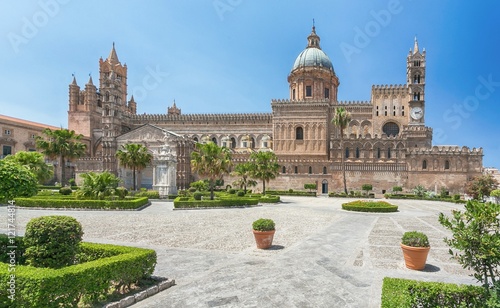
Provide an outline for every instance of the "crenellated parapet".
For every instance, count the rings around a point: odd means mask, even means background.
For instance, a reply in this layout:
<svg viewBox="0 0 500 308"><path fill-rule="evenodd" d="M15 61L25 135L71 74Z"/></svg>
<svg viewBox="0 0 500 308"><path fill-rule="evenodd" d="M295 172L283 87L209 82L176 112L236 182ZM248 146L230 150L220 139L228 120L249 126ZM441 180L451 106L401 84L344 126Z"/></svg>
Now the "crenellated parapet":
<svg viewBox="0 0 500 308"><path fill-rule="evenodd" d="M483 156L483 148L474 148L470 149L469 147L463 146L464 147L454 146L443 145L437 146L437 145L430 148L413 148L409 149L409 154L412 155L465 155L463 154L470 155L474 155Z"/></svg>
<svg viewBox="0 0 500 308"><path fill-rule="evenodd" d="M372 107L372 103L369 101L338 101L336 105L345 107L348 106L359 106Z"/></svg>
<svg viewBox="0 0 500 308"><path fill-rule="evenodd" d="M230 121L243 122L259 121L272 122L272 114L268 113L246 113L244 114L152 114L132 115L131 118L132 122L138 123L151 122L159 123L160 122L202 122L225 122L223 121L232 122Z"/></svg>

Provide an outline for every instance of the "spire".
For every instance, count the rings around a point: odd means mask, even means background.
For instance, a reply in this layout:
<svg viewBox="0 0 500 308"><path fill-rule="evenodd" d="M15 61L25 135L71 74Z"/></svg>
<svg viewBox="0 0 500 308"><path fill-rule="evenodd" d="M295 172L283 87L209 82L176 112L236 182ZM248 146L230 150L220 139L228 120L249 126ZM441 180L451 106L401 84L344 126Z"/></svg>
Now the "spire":
<svg viewBox="0 0 500 308"><path fill-rule="evenodd" d="M72 74L73 78L73 80L71 84L72 85L77 85L77 83L76 78L74 74Z"/></svg>
<svg viewBox="0 0 500 308"><path fill-rule="evenodd" d="M112 50L110 52L109 57L108 55L107 61L112 64L116 64L120 62L119 61L116 52L115 48L115 44L113 41Z"/></svg>
<svg viewBox="0 0 500 308"><path fill-rule="evenodd" d="M131 98L129 102L135 102L133 94L132 94Z"/></svg>
<svg viewBox="0 0 500 308"><path fill-rule="evenodd" d="M91 76L89 73L89 80L87 84L88 85L93 85L93 81Z"/></svg>
<svg viewBox="0 0 500 308"><path fill-rule="evenodd" d="M419 52L418 41L417 42L417 38L415 35L414 41L414 45L413 54L415 54Z"/></svg>
<svg viewBox="0 0 500 308"><path fill-rule="evenodd" d="M173 105L172 107L174 108L178 108L176 106L175 100L174 98Z"/></svg>

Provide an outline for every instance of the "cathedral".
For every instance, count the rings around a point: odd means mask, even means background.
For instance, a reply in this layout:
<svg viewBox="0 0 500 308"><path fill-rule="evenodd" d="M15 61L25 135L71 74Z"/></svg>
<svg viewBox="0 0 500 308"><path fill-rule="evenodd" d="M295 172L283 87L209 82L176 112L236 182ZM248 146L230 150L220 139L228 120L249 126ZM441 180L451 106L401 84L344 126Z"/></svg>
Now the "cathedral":
<svg viewBox="0 0 500 308"><path fill-rule="evenodd" d="M339 101L337 95L340 82L329 57L321 48L320 39L314 27L307 38L307 47L299 53L288 75L289 99L271 99L271 113L242 114L183 114L175 103L162 114L137 114L137 104L133 96L127 99L127 67L119 61L114 44L108 57L99 61L99 89L94 85L91 77L82 90L74 77L69 89L68 128L84 136L89 155L76 161L76 176L84 172L109 170L124 179L125 186L131 187L131 171L119 166L115 154L125 143L142 143L155 156L151 165L140 173L142 186L163 191L162 195L186 188L199 177L191 172L190 157L195 143L211 141L232 150L234 163L245 162L252 151L272 151L279 157L280 175L270 182L269 188L302 190L305 183L317 183L318 194L343 191L341 159L344 155L348 190L360 190L363 184L372 184L374 193L390 192L394 186L402 186L406 191L422 184L427 190L439 190L443 187L454 193L462 193L467 180L482 173L482 149L454 146L432 145L432 128L425 126L426 50L420 50L416 39L406 58L406 80L404 84L372 86L370 101ZM337 107L344 107L351 115L351 120L344 132L342 149L339 128L331 123ZM226 175L226 184L231 184L232 178Z"/></svg>

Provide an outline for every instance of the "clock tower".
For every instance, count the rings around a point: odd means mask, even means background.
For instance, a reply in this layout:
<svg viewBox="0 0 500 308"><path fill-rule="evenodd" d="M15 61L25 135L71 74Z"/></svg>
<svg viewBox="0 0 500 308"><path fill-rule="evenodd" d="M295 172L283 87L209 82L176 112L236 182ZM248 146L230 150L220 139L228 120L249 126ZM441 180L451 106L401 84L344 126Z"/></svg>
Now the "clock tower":
<svg viewBox="0 0 500 308"><path fill-rule="evenodd" d="M409 124L412 125L424 125L425 121L425 81L426 53L425 48L421 53L419 50L417 38L415 36L414 46L413 50L410 49L407 59L407 83L409 94Z"/></svg>

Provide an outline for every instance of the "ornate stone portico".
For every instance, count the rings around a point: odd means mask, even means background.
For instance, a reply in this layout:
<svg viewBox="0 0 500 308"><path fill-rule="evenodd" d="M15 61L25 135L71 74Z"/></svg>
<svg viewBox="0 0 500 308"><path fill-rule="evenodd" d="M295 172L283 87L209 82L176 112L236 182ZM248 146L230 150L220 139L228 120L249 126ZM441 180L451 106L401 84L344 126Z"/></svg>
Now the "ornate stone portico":
<svg viewBox="0 0 500 308"><path fill-rule="evenodd" d="M138 128L122 135L117 138L118 150L123 145L130 143L143 144L153 156L152 164L144 169L138 176L138 182L142 187L151 188L159 191L161 197L165 197L171 194L177 194L177 187L184 188L188 185L191 177L190 168L187 171L186 160L190 161L184 156L189 153L193 142L177 134L150 124L146 124ZM122 179L125 186L129 188L132 187L132 171L119 166L118 171L118 176Z"/></svg>

